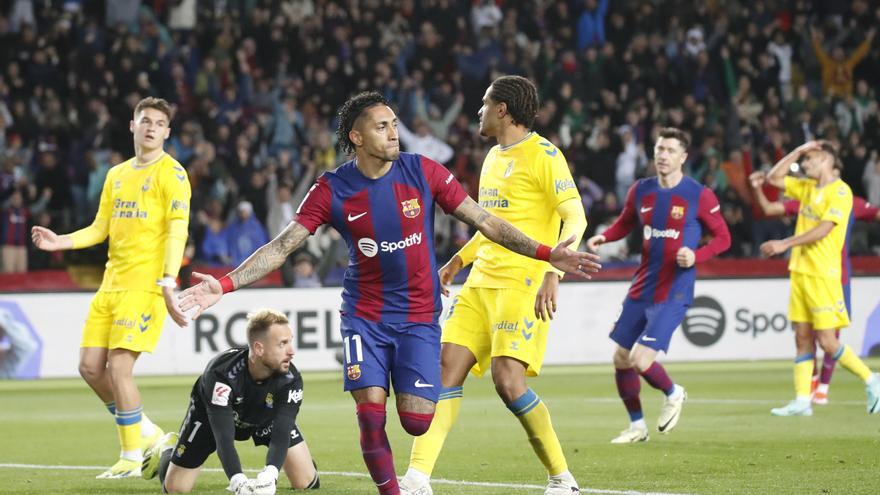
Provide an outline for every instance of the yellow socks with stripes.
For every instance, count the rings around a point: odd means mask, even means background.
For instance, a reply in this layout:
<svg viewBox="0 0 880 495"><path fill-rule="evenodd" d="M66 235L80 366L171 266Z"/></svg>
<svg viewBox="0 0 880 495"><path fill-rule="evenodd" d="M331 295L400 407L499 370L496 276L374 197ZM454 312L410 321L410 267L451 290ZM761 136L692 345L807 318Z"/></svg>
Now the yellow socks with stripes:
<svg viewBox="0 0 880 495"><path fill-rule="evenodd" d="M536 454L551 476L558 475L568 470L567 463L557 436L553 428L548 408L538 396L529 388L522 396L506 406L520 421Z"/></svg>
<svg viewBox="0 0 880 495"><path fill-rule="evenodd" d="M141 425L142 407L138 406L137 408L129 411L122 411L117 409L116 416L117 429L122 451L121 458L129 460L138 461L142 460L142 455L140 447L141 435Z"/></svg>
<svg viewBox="0 0 880 495"><path fill-rule="evenodd" d="M834 355L833 358L846 369L854 374L867 383L867 382L871 376L871 371L859 357L853 352L849 346L842 344L839 349Z"/></svg>
<svg viewBox="0 0 880 495"><path fill-rule="evenodd" d="M415 437L411 452L410 463L410 470L414 469L424 475L430 476L444 444L446 437L458 418L463 394L462 386L441 389L434 416L429 430L423 435Z"/></svg>
<svg viewBox="0 0 880 495"><path fill-rule="evenodd" d="M799 355L795 358L794 375L794 385L797 399L810 401L812 376L814 365L814 353Z"/></svg>

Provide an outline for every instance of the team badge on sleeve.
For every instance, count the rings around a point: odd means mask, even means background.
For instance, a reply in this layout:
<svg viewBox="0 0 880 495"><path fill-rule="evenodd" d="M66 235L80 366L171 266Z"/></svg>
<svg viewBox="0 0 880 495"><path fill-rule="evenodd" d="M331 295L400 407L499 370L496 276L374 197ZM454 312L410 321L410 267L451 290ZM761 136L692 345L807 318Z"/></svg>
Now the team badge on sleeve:
<svg viewBox="0 0 880 495"><path fill-rule="evenodd" d="M230 386L225 384L221 382L215 382L213 390L212 398L211 403L215 405L222 406L227 406L229 402L229 397L232 390Z"/></svg>
<svg viewBox="0 0 880 495"><path fill-rule="evenodd" d="M421 208L418 201L418 198L415 198L400 202L401 203L403 215L408 218L414 218L418 216L421 212Z"/></svg>
<svg viewBox="0 0 880 495"><path fill-rule="evenodd" d="M361 376L360 364L354 364L347 367L347 375L350 380L354 381L358 380Z"/></svg>

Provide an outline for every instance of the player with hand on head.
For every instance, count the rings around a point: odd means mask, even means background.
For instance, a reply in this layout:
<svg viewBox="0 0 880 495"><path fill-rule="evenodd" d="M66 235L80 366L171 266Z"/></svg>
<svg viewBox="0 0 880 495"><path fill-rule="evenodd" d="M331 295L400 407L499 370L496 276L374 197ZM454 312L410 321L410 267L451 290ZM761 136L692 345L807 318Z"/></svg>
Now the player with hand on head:
<svg viewBox="0 0 880 495"><path fill-rule="evenodd" d="M865 383L868 414L880 413L880 375L873 373L847 345L840 343L835 331L849 325L850 319L843 292L842 271L845 266L842 260L853 203L852 192L848 185L841 180L838 173L842 166L836 150L830 143L823 141L810 141L800 146L777 162L767 175L766 182L784 191L785 195L800 202L795 234L785 239L767 241L760 246L762 256L771 257L793 249L788 267L791 274L791 291L789 303L789 319L794 327L797 351L794 370L795 399L784 406L772 409L771 414L775 416L812 416L811 395L811 377L814 366L814 347L816 342L829 355ZM798 161L808 177L800 178L788 176L792 164Z"/></svg>
<svg viewBox="0 0 880 495"><path fill-rule="evenodd" d="M171 106L163 99L148 97L137 103L130 126L136 156L109 169L104 183L97 215L91 225L67 235L60 235L38 225L32 228L32 240L39 249L50 251L86 248L100 243L109 237L108 259L100 288L92 300L81 341L79 367L80 374L115 417L121 446L120 459L110 469L99 475L99 479L139 476L143 449L164 434L144 415L139 392L133 378L134 364L142 352L152 352L158 343L167 314L181 327L188 325L186 317L178 307L174 291L187 240L191 191L186 170L163 150L164 142L170 136Z"/></svg>
<svg viewBox="0 0 880 495"><path fill-rule="evenodd" d="M623 238L639 226L643 232L641 261L610 337L617 345L613 360L618 391L630 417L630 426L611 441L619 444L647 441L649 437L640 402L640 375L648 384L664 393L665 399L657 425L659 433L669 433L677 424L687 395L683 387L673 382L662 365L655 360L660 351L667 352L672 333L680 324L693 300L697 265L729 249L731 238L717 199L712 190L683 174L682 167L686 160L690 140L685 132L676 128L660 129L654 148L654 160L658 177L640 179L629 189L622 213L608 229L588 239L587 246L594 251L600 244ZM697 246L707 229L713 238L702 247Z"/></svg>
<svg viewBox="0 0 880 495"><path fill-rule="evenodd" d="M164 493L189 493L193 488L206 458L216 450L229 482L228 490L237 495L271 495L275 493L278 473L283 470L294 489L319 489L319 478L309 450L296 421L303 399L303 379L292 362L294 354L292 330L285 315L274 310L264 309L248 315L247 330L248 347L229 349L211 360L192 388L189 407L179 433L169 433L147 450L143 463L142 476L148 480L158 475ZM257 445L268 446L265 468L254 479L248 479L243 470L233 441L250 439Z"/></svg>
<svg viewBox="0 0 880 495"><path fill-rule="evenodd" d="M408 472L401 482L404 495L427 495L431 493L430 478L446 438L457 419L463 396L463 384L469 372L481 376L490 369L497 393L511 413L519 420L535 453L547 471L548 478L547 495L568 494L578 491L578 483L570 472L546 405L528 385L525 377L540 374L549 333L549 322L556 310L556 298L562 273L542 261L529 259L489 241L478 232L439 272L441 284L446 287L465 265L474 264L461 292L455 297L443 326L441 358L441 392L434 421L428 432L414 440ZM518 76L503 76L496 79L486 91L479 114L481 135L497 139L498 144L490 150L483 162L479 190L479 204L541 242L552 243L574 236L577 244L587 225L582 202L562 152L531 128L539 107L537 90L530 80Z"/></svg>
<svg viewBox="0 0 880 495"><path fill-rule="evenodd" d="M852 317L850 276L851 272L851 263L849 253L849 241L854 221L876 222L880 221L880 208L873 205L861 197L853 196L853 207L847 223L846 234L842 253L841 280L846 308L849 315ZM763 190L763 186L766 182L766 173L759 171L751 174L749 179L757 201L764 214L769 217L788 216L797 216L800 209L800 204L798 200L790 199L783 201L769 201ZM832 355L824 353L821 369L814 358L814 369L811 381L812 404L823 405L828 404L828 396L831 378L837 362ZM814 340L813 352L815 356L817 344ZM837 329L835 333L839 339L840 329ZM834 172L839 175L839 171L835 167Z"/></svg>
<svg viewBox="0 0 880 495"><path fill-rule="evenodd" d="M349 266L343 283L341 331L345 350L344 387L355 399L363 459L380 494L400 494L386 431L386 401L392 383L396 392L398 417L405 431L416 436L423 434L432 422L440 384L440 287L436 269L433 223L435 203L460 220L478 229L485 237L514 252L551 263L555 268L585 277L599 269L596 256L567 249L574 236L552 248L533 240L504 220L490 214L471 199L445 167L423 156L400 152L395 115L384 98L376 92L364 92L349 99L339 111L338 137L344 151L355 153L355 158L333 171L322 174L300 206L294 221L280 234L222 279L194 273L201 282L180 294L183 310L199 306L196 316L219 301L223 294L249 285L279 267L321 224L330 224L343 236L349 248Z"/></svg>

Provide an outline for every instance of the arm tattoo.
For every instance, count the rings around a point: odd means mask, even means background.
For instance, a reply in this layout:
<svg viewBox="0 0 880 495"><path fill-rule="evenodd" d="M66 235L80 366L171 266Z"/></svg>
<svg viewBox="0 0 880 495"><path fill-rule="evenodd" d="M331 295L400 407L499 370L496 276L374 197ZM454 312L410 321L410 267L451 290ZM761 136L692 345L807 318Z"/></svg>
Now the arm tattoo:
<svg viewBox="0 0 880 495"><path fill-rule="evenodd" d="M229 274L238 289L255 282L282 265L289 254L299 248L310 234L306 228L293 221L287 228L274 239L261 247L249 257L237 268Z"/></svg>
<svg viewBox="0 0 880 495"><path fill-rule="evenodd" d="M536 254L538 243L527 236L508 222L501 219L497 219L499 235L498 243L508 249L519 254L529 257L534 258Z"/></svg>
<svg viewBox="0 0 880 495"><path fill-rule="evenodd" d="M524 234L510 223L503 219L492 215L468 197L453 213L455 217L471 226L476 228L487 238L516 253L529 257L534 258L537 250L538 243Z"/></svg>

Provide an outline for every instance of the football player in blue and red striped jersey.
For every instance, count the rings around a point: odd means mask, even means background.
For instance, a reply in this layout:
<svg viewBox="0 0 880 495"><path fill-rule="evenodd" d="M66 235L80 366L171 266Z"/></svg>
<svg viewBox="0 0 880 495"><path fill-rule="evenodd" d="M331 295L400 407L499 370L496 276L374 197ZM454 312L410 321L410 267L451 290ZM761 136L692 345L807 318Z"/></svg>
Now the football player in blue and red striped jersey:
<svg viewBox="0 0 880 495"><path fill-rule="evenodd" d="M695 265L725 251L730 245L730 234L721 214L719 202L711 189L684 175L681 169L687 157L689 136L677 128L663 128L659 134L653 151L658 176L639 180L629 189L622 213L608 229L588 240L588 248L595 250L600 244L623 238L638 226L643 230L643 240L641 262L634 276L632 284L610 336L618 344L613 358L618 390L632 422L612 443L626 443L646 441L648 436L640 401L640 375L653 387L663 392L666 397L657 426L660 433L668 433L677 424L686 394L683 388L673 382L662 365L654 360L660 351L667 351L672 334L679 325L692 301L696 276ZM707 229L713 238L701 248L697 246Z"/></svg>
<svg viewBox="0 0 880 495"><path fill-rule="evenodd" d="M385 405L391 383L395 387L398 415L405 431L417 436L427 431L432 420L440 386L440 287L435 257L433 223L435 203L460 220L478 229L485 237L517 253L550 262L555 268L587 278L599 268L596 256L567 249L574 236L553 249L530 238L504 220L490 214L469 197L447 168L421 155L400 152L394 112L380 93L364 92L348 100L340 110L338 136L343 151L356 153L354 159L321 176L300 205L295 219L282 233L222 279L192 273L201 283L181 293L181 308L185 311L199 305L197 315L217 302L224 293L246 286L278 268L321 224L330 224L344 237L349 249L349 265L344 278L341 329L345 351L344 376L345 390L351 392L356 403L362 455L380 494L400 494L385 426Z"/></svg>

